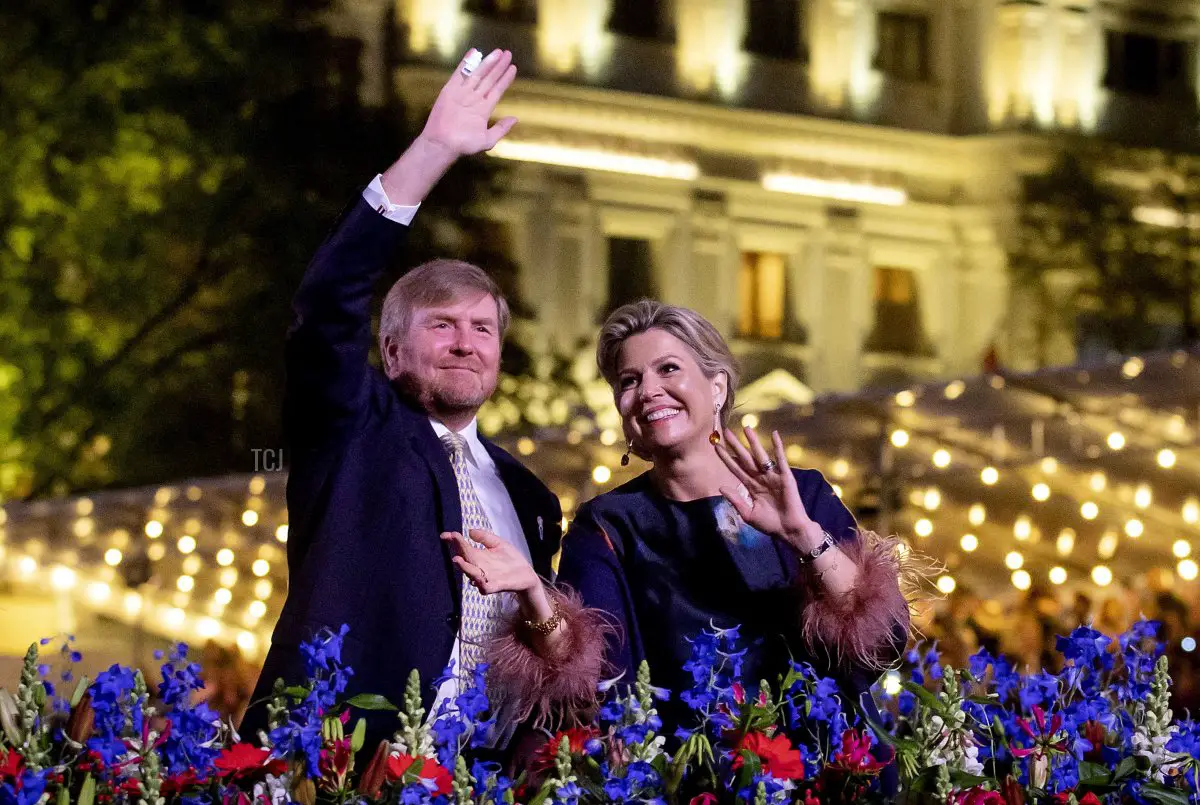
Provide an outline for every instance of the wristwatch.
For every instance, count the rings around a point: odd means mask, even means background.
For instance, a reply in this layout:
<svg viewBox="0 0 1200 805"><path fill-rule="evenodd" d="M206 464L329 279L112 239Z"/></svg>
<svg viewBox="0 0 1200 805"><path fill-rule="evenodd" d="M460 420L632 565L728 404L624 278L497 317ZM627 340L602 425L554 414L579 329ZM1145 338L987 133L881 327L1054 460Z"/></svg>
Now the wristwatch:
<svg viewBox="0 0 1200 805"><path fill-rule="evenodd" d="M808 551L798 551L798 560L801 565L809 564L814 561L831 548L835 546L833 538L827 531L822 530L823 539L816 547Z"/></svg>

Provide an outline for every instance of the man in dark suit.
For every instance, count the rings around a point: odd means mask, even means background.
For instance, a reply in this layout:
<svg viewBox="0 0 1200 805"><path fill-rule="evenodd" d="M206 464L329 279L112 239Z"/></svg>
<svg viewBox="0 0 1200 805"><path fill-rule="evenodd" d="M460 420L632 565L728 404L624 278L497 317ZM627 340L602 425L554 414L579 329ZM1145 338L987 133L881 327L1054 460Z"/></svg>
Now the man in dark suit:
<svg viewBox="0 0 1200 805"><path fill-rule="evenodd" d="M294 298L295 321L288 335L285 422L292 453L287 490L289 513L289 590L253 700L268 698L276 677L293 683L306 677L298 645L322 629L349 625L341 659L355 670L347 694L374 692L399 705L410 669L421 672L425 708L456 695L457 678L435 691L432 684L451 660L465 672L481 660L479 647L508 614L534 624L551 622L556 612L536 574L548 579L561 536L561 509L557 498L513 457L477 433L475 413L495 389L508 308L496 285L476 266L443 259L416 268L396 283L385 300L379 335L384 371L370 366L372 285L401 245L421 201L458 157L491 149L517 122L509 117L489 126L491 112L516 75L509 52L494 51L483 59L472 50L442 90L421 133L394 165L371 182L315 255ZM491 577L466 561L446 532L466 532L485 527L474 548L487 553ZM368 752L398 727L393 712L368 713ZM264 706L250 710L240 730L248 737L266 726Z"/></svg>

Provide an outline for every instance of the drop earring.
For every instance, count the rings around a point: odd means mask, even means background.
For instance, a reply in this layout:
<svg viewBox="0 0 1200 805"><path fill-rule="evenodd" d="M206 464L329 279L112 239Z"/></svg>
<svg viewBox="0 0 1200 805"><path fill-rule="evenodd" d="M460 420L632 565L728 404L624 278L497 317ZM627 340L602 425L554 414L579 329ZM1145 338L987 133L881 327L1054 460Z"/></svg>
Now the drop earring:
<svg viewBox="0 0 1200 805"><path fill-rule="evenodd" d="M627 449L620 459L620 465L624 467L628 466L630 462L630 455L632 451L632 439L627 440Z"/></svg>
<svg viewBox="0 0 1200 805"><path fill-rule="evenodd" d="M720 418L721 404L714 404L714 425L713 430L709 437L710 444L714 446L720 444L722 440L721 433L721 422Z"/></svg>

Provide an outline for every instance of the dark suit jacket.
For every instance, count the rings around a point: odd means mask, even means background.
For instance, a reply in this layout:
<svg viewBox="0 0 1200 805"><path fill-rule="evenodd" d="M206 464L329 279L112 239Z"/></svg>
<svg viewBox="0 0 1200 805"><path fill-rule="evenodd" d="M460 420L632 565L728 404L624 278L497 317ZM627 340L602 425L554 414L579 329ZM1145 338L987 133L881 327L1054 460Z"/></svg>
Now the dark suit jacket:
<svg viewBox="0 0 1200 805"><path fill-rule="evenodd" d="M312 260L293 302L295 320L288 334L285 422L291 453L287 490L289 591L253 699L268 696L277 676L291 682L306 678L298 645L323 627L350 626L342 657L354 670L348 693L377 692L400 706L407 675L414 668L420 672L426 709L434 697L433 683L447 664L460 622L462 575L439 536L442 531L461 531L462 520L456 482L449 460L425 413L400 395L382 372L367 362L373 339L370 310L373 287L397 249L404 243L408 228L384 218L360 199L348 210ZM498 446L483 440L511 497L538 573L547 578L561 538L561 509L558 500L536 477ZM393 712L368 713L368 752L398 726ZM252 709L243 723L243 733L263 727L265 712L262 706Z"/></svg>

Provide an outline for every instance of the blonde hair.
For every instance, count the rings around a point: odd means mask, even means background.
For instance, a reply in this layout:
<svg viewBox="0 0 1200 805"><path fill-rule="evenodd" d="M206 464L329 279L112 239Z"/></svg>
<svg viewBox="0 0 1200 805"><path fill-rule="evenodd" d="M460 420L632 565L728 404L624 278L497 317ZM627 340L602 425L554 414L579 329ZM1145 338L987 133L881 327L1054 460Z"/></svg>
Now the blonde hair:
<svg viewBox="0 0 1200 805"><path fill-rule="evenodd" d="M734 400L739 378L739 367L725 340L710 322L694 310L645 299L621 306L608 317L601 329L597 347L597 363L602 376L615 390L618 378L620 351L625 340L632 336L654 329L662 330L684 343L692 352L705 376L711 379L722 373L726 376L727 384L726 396L721 409L722 423L728 424L734 408Z"/></svg>
<svg viewBox="0 0 1200 805"><path fill-rule="evenodd" d="M414 310L453 302L471 291L490 295L497 304L499 334L502 340L510 322L509 306L498 286L488 274L476 265L457 259L439 258L422 264L411 270L393 284L383 302L379 331L380 350L384 350L384 339L388 336L401 339L407 334Z"/></svg>

